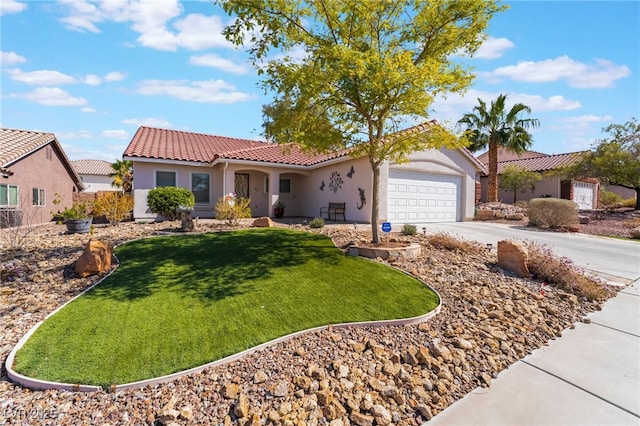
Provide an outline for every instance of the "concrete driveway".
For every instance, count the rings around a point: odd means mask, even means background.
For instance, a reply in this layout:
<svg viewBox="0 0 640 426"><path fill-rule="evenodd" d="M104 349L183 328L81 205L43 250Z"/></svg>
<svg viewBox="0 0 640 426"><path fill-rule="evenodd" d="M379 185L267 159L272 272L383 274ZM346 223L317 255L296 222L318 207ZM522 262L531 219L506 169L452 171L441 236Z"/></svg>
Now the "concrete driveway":
<svg viewBox="0 0 640 426"><path fill-rule="evenodd" d="M465 239L478 241L484 244L492 243L495 251L498 241L508 239L531 241L547 246L560 256L568 257L578 266L615 277L621 277L631 281L640 277L640 242L593 236L584 234L572 233L546 232L532 228L484 222L459 222L457 223L434 223L419 225L418 230L425 226L427 234L442 232L448 233Z"/></svg>
<svg viewBox="0 0 640 426"><path fill-rule="evenodd" d="M588 425L640 425L640 243L578 234L541 232L531 229L498 224L473 222L449 224L427 224L427 233L444 232L468 239L496 245L499 240L514 239L536 242L548 246L557 254L572 259L576 265L607 275L610 280L627 283L634 282L604 304L602 310L588 314L589 323L577 323L574 329L565 330L561 337L538 349L500 373L489 388L478 388L437 415L423 426L464 425L468 426L553 425L583 426Z"/></svg>

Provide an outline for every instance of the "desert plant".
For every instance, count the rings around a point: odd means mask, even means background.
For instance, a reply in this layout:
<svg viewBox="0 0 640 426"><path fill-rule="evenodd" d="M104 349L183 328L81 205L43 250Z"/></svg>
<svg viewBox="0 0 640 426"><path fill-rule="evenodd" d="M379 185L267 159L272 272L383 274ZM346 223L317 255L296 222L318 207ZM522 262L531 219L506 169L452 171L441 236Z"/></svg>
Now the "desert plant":
<svg viewBox="0 0 640 426"><path fill-rule="evenodd" d="M542 178L542 174L532 171L526 170L524 167L515 165L508 165L503 169L499 182L499 187L504 190L509 190L513 192L513 204L517 202L517 192L523 192L527 189L531 189L532 193L535 189L537 184Z"/></svg>
<svg viewBox="0 0 640 426"><path fill-rule="evenodd" d="M623 207L635 207L635 206L637 202L635 197L633 197L626 199L622 200L622 203L621 203Z"/></svg>
<svg viewBox="0 0 640 426"><path fill-rule="evenodd" d="M613 191L609 191L601 187L599 196L600 202L604 207L608 207L613 206L622 202L623 200L621 196Z"/></svg>
<svg viewBox="0 0 640 426"><path fill-rule="evenodd" d="M314 229L321 228L325 226L325 222L324 218L316 217L309 222L309 227Z"/></svg>
<svg viewBox="0 0 640 426"><path fill-rule="evenodd" d="M408 236L412 236L416 235L417 231L417 229L416 225L408 224L404 224L401 230L401 234L404 235Z"/></svg>
<svg viewBox="0 0 640 426"><path fill-rule="evenodd" d="M437 248L444 249L451 251L459 251L463 253L478 253L487 249L482 244L476 241L465 240L458 238L446 233L442 232L429 236L427 240L429 244Z"/></svg>
<svg viewBox="0 0 640 426"><path fill-rule="evenodd" d="M546 283L565 291L570 292L579 296L583 296L590 300L599 300L607 295L607 290L597 279L586 276L581 269L575 266L571 260L565 257L557 257L549 248L530 242L528 245L528 267L533 277Z"/></svg>
<svg viewBox="0 0 640 426"><path fill-rule="evenodd" d="M108 192L98 197L94 204L94 214L98 216L105 216L111 225L116 225L129 216L132 210L134 205L132 196L128 194L124 194L117 192Z"/></svg>
<svg viewBox="0 0 640 426"><path fill-rule="evenodd" d="M529 201L528 208L529 224L533 226L553 229L578 223L578 207L575 202L568 200L553 198L537 198Z"/></svg>
<svg viewBox="0 0 640 426"><path fill-rule="evenodd" d="M168 220L174 220L177 218L176 209L181 206L189 207L193 207L195 203L195 198L192 192L184 188L172 187L158 187L149 191L147 198L147 202L151 212L164 216Z"/></svg>
<svg viewBox="0 0 640 426"><path fill-rule="evenodd" d="M234 226L238 224L240 218L251 218L251 212L250 205L251 201L250 198L240 198L231 193L218 199L215 206L215 218L219 220L226 220L228 225Z"/></svg>

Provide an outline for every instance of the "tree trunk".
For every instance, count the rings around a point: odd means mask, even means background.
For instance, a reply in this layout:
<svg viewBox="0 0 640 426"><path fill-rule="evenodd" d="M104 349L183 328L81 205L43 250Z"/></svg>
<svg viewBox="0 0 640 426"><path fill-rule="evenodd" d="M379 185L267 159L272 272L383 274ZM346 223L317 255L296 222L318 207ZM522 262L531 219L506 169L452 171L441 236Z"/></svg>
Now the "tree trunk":
<svg viewBox="0 0 640 426"><path fill-rule="evenodd" d="M488 177L487 200L489 202L498 202L498 178L497 173L498 151L498 147L497 143L493 141L489 141L489 172Z"/></svg>
<svg viewBox="0 0 640 426"><path fill-rule="evenodd" d="M640 187L636 187L635 189L636 193L636 199L635 210L640 210Z"/></svg>
<svg viewBox="0 0 640 426"><path fill-rule="evenodd" d="M379 191L380 169L379 165L370 160L373 174L372 191L371 216L372 240L373 243L379 243L378 222Z"/></svg>
<svg viewBox="0 0 640 426"><path fill-rule="evenodd" d="M515 205L517 197L517 190L514 190L513 204Z"/></svg>

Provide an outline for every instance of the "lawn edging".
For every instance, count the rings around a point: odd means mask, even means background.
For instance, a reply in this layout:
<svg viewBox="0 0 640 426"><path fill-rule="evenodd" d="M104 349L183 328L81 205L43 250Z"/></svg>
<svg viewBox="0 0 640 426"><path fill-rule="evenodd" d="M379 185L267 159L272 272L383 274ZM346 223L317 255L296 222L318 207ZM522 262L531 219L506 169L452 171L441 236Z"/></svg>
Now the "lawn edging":
<svg viewBox="0 0 640 426"><path fill-rule="evenodd" d="M303 335L326 330L368 326L398 326L418 324L426 321L440 313L442 306L442 298L438 292L430 286L423 282L428 287L438 296L439 302L436 308L426 314L410 318L394 320L385 320L332 324L300 331L283 336L230 356L183 371L155 378L111 386L107 391L114 392L124 390L137 389L171 381L187 375L199 373L208 368L223 365L241 359L246 356L277 344ZM97 285L110 275L112 271L93 285L49 314L25 334L10 352L5 364L8 378L13 382L25 387L35 390L48 390L52 389L85 392L94 392L102 390L100 386L54 382L32 378L18 373L12 368L15 356L33 333L39 328L41 324L65 306Z"/></svg>
<svg viewBox="0 0 640 426"><path fill-rule="evenodd" d="M221 359L182 371L154 378L117 385L113 384L106 390L112 392L142 388L147 386L169 382L187 375L199 373L208 368L219 366L239 360L248 355L300 336L325 330L370 326L378 327L411 325L425 322L439 313L442 307L442 297L435 289L416 277L412 277L421 282L438 296L438 305L431 311L425 314L414 317L394 320L383 320L330 324L299 331L280 337ZM5 362L5 367L9 380L22 386L34 390L63 390L79 392L96 392L105 389L100 386L49 381L30 377L16 372L13 368L16 354L43 323L73 301L84 295L109 277L119 267L120 263L114 251L115 266L104 276L80 293L57 308L32 327L18 342L10 352ZM392 266L386 265L407 275L408 273ZM137 239L154 238L150 236ZM375 260L364 258L370 261Z"/></svg>

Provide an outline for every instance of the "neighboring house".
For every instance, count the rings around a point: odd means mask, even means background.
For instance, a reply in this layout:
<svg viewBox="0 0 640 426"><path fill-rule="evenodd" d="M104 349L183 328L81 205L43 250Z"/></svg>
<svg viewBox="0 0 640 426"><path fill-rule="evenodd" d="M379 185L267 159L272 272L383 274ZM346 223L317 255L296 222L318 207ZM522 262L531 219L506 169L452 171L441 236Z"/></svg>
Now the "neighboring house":
<svg viewBox="0 0 640 426"><path fill-rule="evenodd" d="M581 209L594 209L598 207L598 201L600 184L598 179L584 178L571 180L562 175L560 169L575 164L584 152L575 152L551 155L526 151L520 159L513 159L509 153L505 153L509 159L505 161L499 155L498 170L498 176L508 166L519 166L528 171L540 172L543 176L536 186L535 190L526 190L517 194L517 199L525 201L534 198L546 197L561 198L575 201ZM505 202L511 202L513 195L513 191L498 189L498 199ZM488 176L484 175L480 178L481 186L481 201L486 200L488 181ZM479 159L485 157L479 156Z"/></svg>
<svg viewBox="0 0 640 426"><path fill-rule="evenodd" d="M545 154L533 151L525 151L520 154L518 154L506 148L500 147L498 149L498 162L505 161L521 159L533 158L547 156L547 154ZM482 164L488 165L489 162L488 151L476 157Z"/></svg>
<svg viewBox="0 0 640 426"><path fill-rule="evenodd" d="M73 194L83 189L82 183L54 134L1 128L0 133L0 168L2 177L0 179L0 224L4 227L25 224L38 224L50 221L54 212L72 204ZM52 203L58 193L63 201L59 206Z"/></svg>
<svg viewBox="0 0 640 426"><path fill-rule="evenodd" d="M80 178L84 186L84 192L89 193L95 193L101 191L117 191L121 190L113 185L113 178L109 175L114 172L111 164L107 161L101 160L76 160L71 162L73 166Z"/></svg>
<svg viewBox="0 0 640 426"><path fill-rule="evenodd" d="M333 202L346 204L346 222L371 222L372 170L366 157L354 159L345 151L328 154L311 155L302 152L294 145L281 146L276 144L195 133L146 127L139 127L122 157L133 162L134 188L134 216L136 220L155 219L156 215L149 211L146 200L149 190L161 186L175 186L187 188L195 194L194 217L213 218L215 204L219 197L229 193L251 198L251 209L253 216L273 216L273 207L279 201L286 203L285 216L319 217L320 209ZM385 162L381 171L379 217L396 224L473 220L476 189L476 178L484 168L467 149L434 149L413 153L405 164ZM412 127L410 131L428 131L429 124Z"/></svg>

